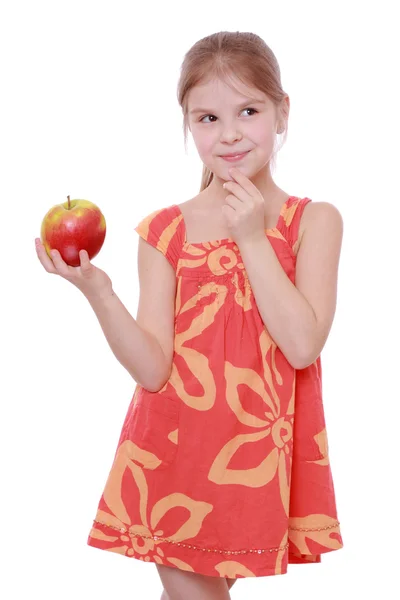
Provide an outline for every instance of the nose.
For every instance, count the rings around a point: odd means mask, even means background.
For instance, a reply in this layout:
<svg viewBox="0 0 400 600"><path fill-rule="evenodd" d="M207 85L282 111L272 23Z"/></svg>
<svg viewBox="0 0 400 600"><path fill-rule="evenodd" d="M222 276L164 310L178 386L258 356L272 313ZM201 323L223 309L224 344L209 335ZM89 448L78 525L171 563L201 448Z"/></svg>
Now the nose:
<svg viewBox="0 0 400 600"><path fill-rule="evenodd" d="M238 124L228 124L223 127L220 137L220 142L231 144L237 141L242 139L242 135L237 125Z"/></svg>

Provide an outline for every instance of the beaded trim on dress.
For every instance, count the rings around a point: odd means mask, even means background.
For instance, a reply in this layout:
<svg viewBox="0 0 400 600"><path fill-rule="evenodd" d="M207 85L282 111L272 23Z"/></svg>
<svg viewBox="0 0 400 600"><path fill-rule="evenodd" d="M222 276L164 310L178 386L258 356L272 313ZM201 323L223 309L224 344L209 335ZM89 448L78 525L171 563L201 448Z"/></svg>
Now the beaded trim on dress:
<svg viewBox="0 0 400 600"><path fill-rule="evenodd" d="M290 546L287 544L281 547L269 549L258 549L236 550L224 550L212 548L203 548L191 544L187 544L180 542L173 541L167 538L163 538L159 536L148 536L141 534L136 534L129 531L125 528L119 528L115 526L104 523L100 521L94 520L93 523L97 523L104 526L112 528L127 534L133 537L139 537L156 541L161 541L177 545L178 546L196 550L232 555L235 555L251 553L256 553L260 554L266 552L277 552L285 550Z"/></svg>

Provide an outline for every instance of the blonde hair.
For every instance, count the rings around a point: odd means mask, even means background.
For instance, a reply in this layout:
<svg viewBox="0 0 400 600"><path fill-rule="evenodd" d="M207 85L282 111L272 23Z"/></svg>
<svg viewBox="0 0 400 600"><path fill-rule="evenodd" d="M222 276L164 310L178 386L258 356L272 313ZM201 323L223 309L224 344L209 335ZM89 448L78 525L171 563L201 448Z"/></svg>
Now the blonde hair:
<svg viewBox="0 0 400 600"><path fill-rule="evenodd" d="M287 95L282 88L279 64L273 52L259 36L250 32L230 32L222 31L203 38L196 42L184 56L177 88L177 97L184 116L183 125L185 147L187 151L188 115L188 93L195 86L214 78L223 80L233 87L227 80L233 75L245 84L258 89L269 97L278 111L283 105L283 100ZM277 142L279 134L276 134L273 153L270 162L273 171L276 165L276 156L287 138L287 115L283 114L281 118L283 138L279 148ZM210 185L214 174L203 164L200 192Z"/></svg>

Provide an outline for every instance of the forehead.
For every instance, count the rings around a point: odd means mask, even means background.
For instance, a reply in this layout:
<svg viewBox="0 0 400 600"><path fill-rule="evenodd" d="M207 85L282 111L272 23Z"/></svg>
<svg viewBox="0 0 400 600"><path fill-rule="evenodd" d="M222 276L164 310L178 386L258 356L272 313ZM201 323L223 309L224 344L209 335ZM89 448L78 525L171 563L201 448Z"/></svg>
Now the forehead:
<svg viewBox="0 0 400 600"><path fill-rule="evenodd" d="M256 100L266 104L270 101L267 96L257 88L247 85L236 78L232 78L229 82L216 78L205 82L198 84L191 89L188 95L188 110L190 111L200 107L214 107L231 105L238 106L251 100L253 102Z"/></svg>

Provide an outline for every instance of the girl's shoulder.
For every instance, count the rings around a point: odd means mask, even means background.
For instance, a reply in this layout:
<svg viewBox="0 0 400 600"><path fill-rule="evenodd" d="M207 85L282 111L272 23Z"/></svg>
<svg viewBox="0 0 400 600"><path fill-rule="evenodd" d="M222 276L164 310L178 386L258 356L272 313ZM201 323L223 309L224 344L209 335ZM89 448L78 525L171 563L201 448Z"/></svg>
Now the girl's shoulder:
<svg viewBox="0 0 400 600"><path fill-rule="evenodd" d="M325 201L312 201L308 197L299 199L290 206L287 213L286 221L290 230L288 237L291 245L296 255L300 246L303 235L306 228L317 227L323 221L329 221L334 225L338 219L341 220L341 216L337 207L330 203Z"/></svg>
<svg viewBox="0 0 400 600"><path fill-rule="evenodd" d="M305 219L302 218L308 205L314 204L310 198L306 197L290 196L283 206L281 212L280 218L278 222L278 228L281 233L292 250L296 254L305 226Z"/></svg>
<svg viewBox="0 0 400 600"><path fill-rule="evenodd" d="M162 253L168 260L175 270L178 262L184 240L184 227L183 218L177 206L174 204L169 206L157 209L148 214L141 219L134 229L144 240Z"/></svg>

